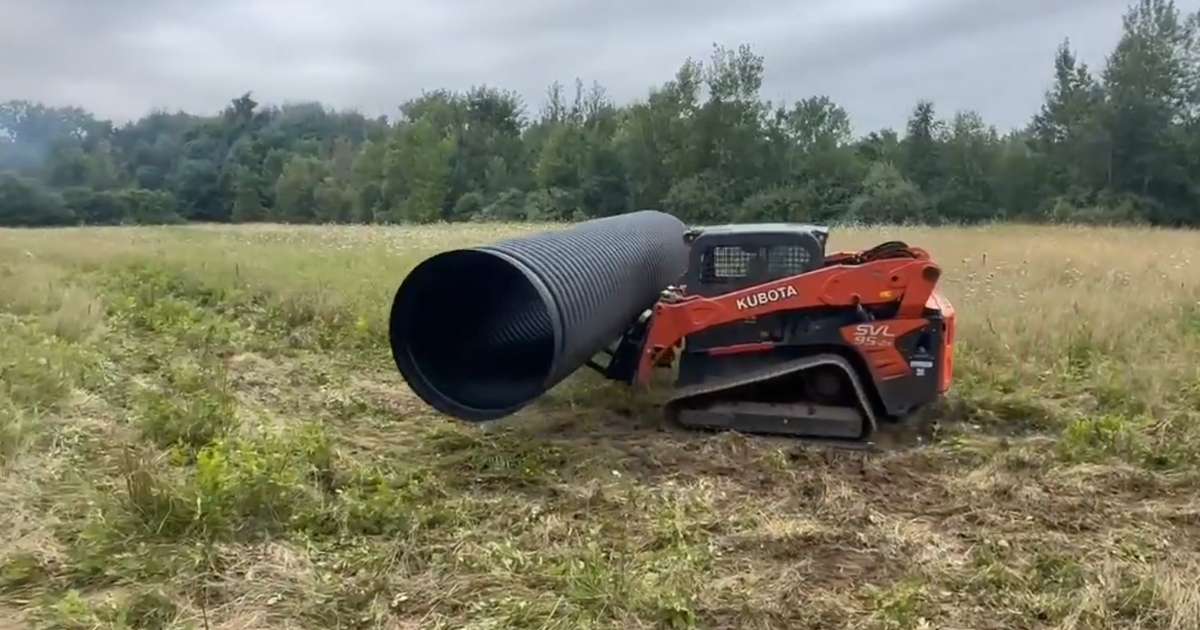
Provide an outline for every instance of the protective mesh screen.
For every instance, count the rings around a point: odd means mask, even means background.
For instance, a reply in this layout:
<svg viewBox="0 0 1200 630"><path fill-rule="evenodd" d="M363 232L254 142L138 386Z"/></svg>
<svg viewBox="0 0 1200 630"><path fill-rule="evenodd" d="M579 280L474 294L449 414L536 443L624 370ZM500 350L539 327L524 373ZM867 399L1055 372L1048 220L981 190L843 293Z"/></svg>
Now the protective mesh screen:
<svg viewBox="0 0 1200 630"><path fill-rule="evenodd" d="M786 277L803 273L807 270L811 261L809 250L799 246L778 246L769 248L767 274L772 278Z"/></svg>
<svg viewBox="0 0 1200 630"><path fill-rule="evenodd" d="M715 282L746 277L750 272L750 262L757 257L758 252L753 250L746 250L740 247L732 246L711 247L704 257L704 268L702 274L702 282Z"/></svg>
<svg viewBox="0 0 1200 630"><path fill-rule="evenodd" d="M786 277L803 273L808 269L811 262L810 252L805 248L798 246L777 246L761 249L746 249L736 246L717 246L710 249L703 255L701 281L705 283L716 283L745 278L755 274L765 279ZM756 272L756 267L762 264L765 254L765 263Z"/></svg>

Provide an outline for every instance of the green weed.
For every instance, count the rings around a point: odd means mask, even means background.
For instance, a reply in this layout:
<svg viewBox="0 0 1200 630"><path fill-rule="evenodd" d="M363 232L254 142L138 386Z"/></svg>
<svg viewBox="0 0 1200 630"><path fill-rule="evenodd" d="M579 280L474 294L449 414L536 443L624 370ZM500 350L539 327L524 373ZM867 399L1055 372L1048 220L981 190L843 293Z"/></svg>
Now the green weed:
<svg viewBox="0 0 1200 630"><path fill-rule="evenodd" d="M244 347L254 340L237 326L242 324L275 339L285 340L293 347L318 349L375 347L386 335L382 323L354 311L334 286L276 292L247 290L235 279L231 283L221 276L175 266L165 266L147 262L137 262L126 267L110 284L118 296L116 309L119 319L145 331L173 336L191 347L224 348L236 345Z"/></svg>
<svg viewBox="0 0 1200 630"><path fill-rule="evenodd" d="M71 394L74 388L95 385L97 381L98 358L84 347L45 335L33 326L8 318L0 318L0 344L4 345L0 357L0 394L23 408L36 413L56 408Z"/></svg>
<svg viewBox="0 0 1200 630"><path fill-rule="evenodd" d="M1139 415L1147 412L1147 407L1145 403L1136 392L1131 390L1129 383L1125 382L1123 378L1108 375L1096 377L1087 389L1095 398L1099 409L1112 413L1118 413L1130 415Z"/></svg>
<svg viewBox="0 0 1200 630"><path fill-rule="evenodd" d="M653 620L661 628L690 628L697 623L695 590L697 586L695 568L687 562L678 562L679 558L666 559L660 564L647 566L631 562L632 558L620 550L589 544L552 563L547 572L555 593L561 595L565 613L577 626L591 627L618 620L628 615Z"/></svg>
<svg viewBox="0 0 1200 630"><path fill-rule="evenodd" d="M41 315L53 311L58 305L62 289L66 286L65 271L61 268L27 258L10 264L0 264L0 310L17 315Z"/></svg>
<svg viewBox="0 0 1200 630"><path fill-rule="evenodd" d="M1182 312L1179 320L1184 334L1191 335L1200 335L1200 301L1193 303L1187 303L1181 308Z"/></svg>
<svg viewBox="0 0 1200 630"><path fill-rule="evenodd" d="M655 500L656 505L647 506L651 519L653 539L650 547L659 549L678 548L684 549L690 546L703 543L711 539L714 522L711 506L694 492L686 492L678 494L673 493Z"/></svg>
<svg viewBox="0 0 1200 630"><path fill-rule="evenodd" d="M1144 438L1139 429L1146 423L1142 418L1131 418L1119 415L1105 415L1077 419L1065 428L1058 446L1060 456L1065 460L1072 463L1099 462L1113 457L1137 463L1146 452Z"/></svg>
<svg viewBox="0 0 1200 630"><path fill-rule="evenodd" d="M1200 459L1200 412L1176 412L1160 420L1146 429L1147 436L1146 441L1147 445L1142 458L1143 465L1155 470L1173 470L1195 465Z"/></svg>
<svg viewBox="0 0 1200 630"><path fill-rule="evenodd" d="M1150 625L1157 618L1161 618L1163 610L1157 595L1156 585L1152 577L1125 570L1117 572L1115 583L1107 589L1107 595L1104 608L1118 618L1143 624Z"/></svg>
<svg viewBox="0 0 1200 630"><path fill-rule="evenodd" d="M239 439L221 440L201 450L197 457L193 490L207 531L245 533L279 531L293 525L293 519L321 510L322 501L321 490L312 482L329 474L319 448L314 448L305 440L294 441L283 437L266 436L253 441Z"/></svg>
<svg viewBox="0 0 1200 630"><path fill-rule="evenodd" d="M117 594L93 601L86 598L78 591L72 590L47 601L36 614L41 627L56 630L92 630L96 628L110 628L116 630L160 630L169 626L177 616L178 610L173 601L160 591L152 589L142 589L130 594Z"/></svg>
<svg viewBox="0 0 1200 630"><path fill-rule="evenodd" d="M206 540L284 531L299 528L325 510L324 493L333 475L332 450L320 428L308 427L283 435L266 433L248 437L220 438L196 452L193 466L175 467L162 459L127 453L123 467L123 500L101 512L92 524L98 528L87 534L101 543L125 538L172 540L191 538Z"/></svg>
<svg viewBox="0 0 1200 630"><path fill-rule="evenodd" d="M1084 569L1076 560L1062 554L1038 552L1024 570L1008 569L1018 578L1004 589L998 589L994 596L998 602L1008 600L1018 603L1030 618L1045 622L1059 622L1068 616L1077 604L1086 576ZM1027 561L1018 554L1009 559L1011 564L1015 561L1023 566Z"/></svg>
<svg viewBox="0 0 1200 630"><path fill-rule="evenodd" d="M153 460L127 451L123 462L124 500L128 513L138 525L138 529L152 536L170 539L185 536L196 527L203 527L208 517L208 504L189 487L186 481L180 478L180 473L169 468L160 461Z"/></svg>
<svg viewBox="0 0 1200 630"><path fill-rule="evenodd" d="M9 459L25 450L34 439L40 429L40 424L36 416L31 412L27 412L7 397L0 397L0 464L6 463Z"/></svg>
<svg viewBox="0 0 1200 630"><path fill-rule="evenodd" d="M309 601L304 602L304 614L313 627L355 628L383 627L392 607L390 594L394 587L386 574L357 571L349 574L342 574L334 572L323 572L314 593L308 595Z"/></svg>
<svg viewBox="0 0 1200 630"><path fill-rule="evenodd" d="M105 622L110 615L108 610L100 609L84 599L78 591L71 591L43 605L37 614L38 621L43 628L58 630L89 630L112 625Z"/></svg>
<svg viewBox="0 0 1200 630"><path fill-rule="evenodd" d="M26 552L22 552L10 556L0 561L0 592L5 594L17 592L27 589L47 580L49 576L46 568L41 559L37 555Z"/></svg>
<svg viewBox="0 0 1200 630"><path fill-rule="evenodd" d="M667 628L695 628L700 622L698 611L701 601L696 591L703 585L703 577L710 569L710 558L706 549L698 544L674 549L658 555L635 572L636 578L633 584L633 594L632 611L639 617L653 620L657 626Z"/></svg>
<svg viewBox="0 0 1200 630"><path fill-rule="evenodd" d="M137 264L111 275L105 282L111 295L109 301L113 320L138 332L154 335L160 344L178 344L209 354L224 354L244 337L233 319L223 316L220 306L223 292L205 288L183 273L147 264Z"/></svg>
<svg viewBox="0 0 1200 630"><path fill-rule="evenodd" d="M174 620L178 613L178 607L168 595L159 589L142 589L122 601L116 617L131 628L150 630L157 630L168 627Z"/></svg>
<svg viewBox="0 0 1200 630"><path fill-rule="evenodd" d="M64 340L78 342L86 340L95 332L102 328L105 312L104 306L96 296L81 287L71 286L64 290L58 305L54 310L42 316L40 321L44 329Z"/></svg>
<svg viewBox="0 0 1200 630"><path fill-rule="evenodd" d="M118 584L145 583L150 581L186 578L201 572L208 564L208 543L192 539L149 539L150 535L139 532L126 514L116 509L90 513L80 530L71 532L67 556L69 563L62 573L71 585L82 588L92 588Z"/></svg>
<svg viewBox="0 0 1200 630"><path fill-rule="evenodd" d="M938 421L938 431L933 439L952 447L962 446L959 433L968 430L977 434L1014 437L1060 430L1066 422L1063 411L1053 400L1047 400L1037 389L1027 388L1009 393L1003 393L995 390L985 381L971 378L964 385L956 387L948 398L941 404L928 410L929 415Z"/></svg>
<svg viewBox="0 0 1200 630"><path fill-rule="evenodd" d="M583 610L593 619L628 607L633 597L632 575L620 555L593 544L571 555L552 567L550 574L557 584L557 588L570 604Z"/></svg>
<svg viewBox="0 0 1200 630"><path fill-rule="evenodd" d="M1004 593L1023 588L1025 579L1021 572L1014 566L1011 550L994 543L986 543L973 547L970 558L972 572L965 582L968 587L981 593Z"/></svg>
<svg viewBox="0 0 1200 630"><path fill-rule="evenodd" d="M870 601L873 612L872 617L878 627L890 630L900 630L920 627L926 620L928 613L926 586L921 580L909 578L884 589L875 589L870 592Z"/></svg>
<svg viewBox="0 0 1200 630"><path fill-rule="evenodd" d="M436 459L439 468L455 471L456 475L470 482L532 487L541 486L558 477L562 468L568 464L567 454L561 446L507 430L485 433L467 428L448 426L429 431L426 435L424 445Z"/></svg>
<svg viewBox="0 0 1200 630"><path fill-rule="evenodd" d="M441 505L445 495L433 477L425 474L388 474L378 470L367 469L357 472L338 493L337 509L342 529L351 534L392 536L406 532L415 527L457 526L453 519L447 519Z"/></svg>
<svg viewBox="0 0 1200 630"><path fill-rule="evenodd" d="M1070 381L1086 381L1091 374L1093 369L1098 363L1102 362L1107 354L1100 338L1092 327L1085 321L1080 321L1067 333L1062 371L1064 377Z"/></svg>
<svg viewBox="0 0 1200 630"><path fill-rule="evenodd" d="M184 360L166 366L163 388L143 392L136 402L135 417L144 436L162 447L180 446L190 449L198 449L227 434L237 425L236 399L230 389L223 369L217 364L202 364Z"/></svg>
<svg viewBox="0 0 1200 630"><path fill-rule="evenodd" d="M1038 589L1046 591L1072 591L1082 588L1086 577L1083 568L1076 559L1066 555L1050 552L1041 552L1035 556L1032 568L1032 581Z"/></svg>

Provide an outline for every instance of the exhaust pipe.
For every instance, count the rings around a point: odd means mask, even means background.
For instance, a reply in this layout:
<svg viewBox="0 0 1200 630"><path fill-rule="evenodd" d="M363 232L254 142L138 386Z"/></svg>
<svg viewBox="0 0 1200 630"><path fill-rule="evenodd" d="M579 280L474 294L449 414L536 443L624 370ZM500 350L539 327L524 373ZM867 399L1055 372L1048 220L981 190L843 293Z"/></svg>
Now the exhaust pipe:
<svg viewBox="0 0 1200 630"><path fill-rule="evenodd" d="M390 344L397 367L413 391L434 409L467 422L483 422L511 415L548 391L618 338L642 311L652 306L664 288L683 279L688 257L684 224L672 216L653 210L582 222L569 229L503 241L486 246L443 252L420 263L402 282L393 299L389 327Z"/></svg>

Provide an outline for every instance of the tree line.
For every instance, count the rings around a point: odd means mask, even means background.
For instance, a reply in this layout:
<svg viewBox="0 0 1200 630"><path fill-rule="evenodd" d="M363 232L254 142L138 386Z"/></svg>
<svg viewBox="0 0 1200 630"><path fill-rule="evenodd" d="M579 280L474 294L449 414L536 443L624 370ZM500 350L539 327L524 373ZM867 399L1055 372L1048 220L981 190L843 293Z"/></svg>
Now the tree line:
<svg viewBox="0 0 1200 630"><path fill-rule="evenodd" d="M747 47L714 47L708 60L686 60L670 80L650 90L647 99L616 105L599 85L550 86L539 112L531 115L517 94L485 85L464 91L435 90L403 103L395 120L328 108L317 102L264 107L244 93L214 117L158 111L120 127L80 109L15 100L0 104L0 224L20 226L176 222L391 222L575 220L649 208L663 209L689 222L764 221L965 223L1000 220L1200 225L1200 12L1187 16L1170 0L1136 0L1124 17L1123 36L1098 72L1079 61L1067 40L1057 51L1044 103L1025 127L1001 133L971 111L942 116L931 101L917 102L904 130L880 129L855 138L847 111L824 95L780 105L760 98L764 59Z"/></svg>

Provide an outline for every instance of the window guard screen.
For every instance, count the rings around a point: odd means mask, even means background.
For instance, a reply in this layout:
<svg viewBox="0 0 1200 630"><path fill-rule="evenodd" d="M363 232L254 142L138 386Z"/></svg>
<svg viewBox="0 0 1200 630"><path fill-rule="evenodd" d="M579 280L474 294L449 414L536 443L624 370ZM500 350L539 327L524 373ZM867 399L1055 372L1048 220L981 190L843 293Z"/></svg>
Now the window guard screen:
<svg viewBox="0 0 1200 630"><path fill-rule="evenodd" d="M801 274L808 270L811 262L810 252L806 248L799 246L776 246L764 248L746 249L739 246L715 246L708 249L702 256L701 282L706 284L727 282L754 276L767 280Z"/></svg>
<svg viewBox="0 0 1200 630"><path fill-rule="evenodd" d="M758 251L746 250L737 246L719 246L710 248L705 254L703 260L702 281L708 283L744 278L750 274L750 262L757 257Z"/></svg>
<svg viewBox="0 0 1200 630"><path fill-rule="evenodd" d="M767 273L770 278L781 278L801 274L808 270L811 262L811 257L808 249L800 246L777 246L769 248Z"/></svg>

